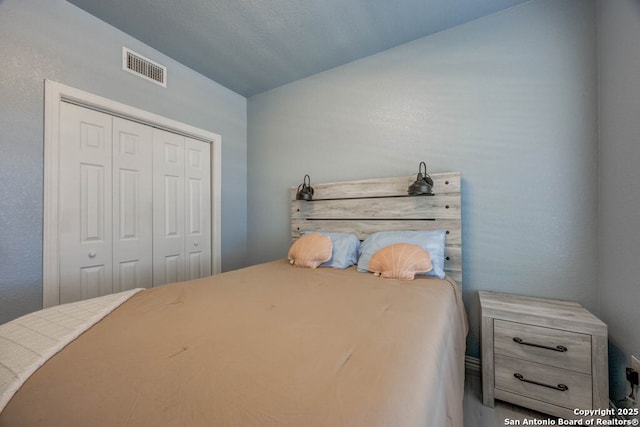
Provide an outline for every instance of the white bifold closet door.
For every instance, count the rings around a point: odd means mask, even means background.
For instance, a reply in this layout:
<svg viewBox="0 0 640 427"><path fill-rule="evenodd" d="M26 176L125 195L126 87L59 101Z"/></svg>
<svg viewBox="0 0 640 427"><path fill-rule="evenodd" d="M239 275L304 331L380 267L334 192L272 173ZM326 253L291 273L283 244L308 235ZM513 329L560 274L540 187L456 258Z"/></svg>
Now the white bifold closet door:
<svg viewBox="0 0 640 427"><path fill-rule="evenodd" d="M59 190L60 302L64 303L139 287L146 287L211 275L210 157L209 144L104 113L62 102L60 122L60 186Z"/></svg>
<svg viewBox="0 0 640 427"><path fill-rule="evenodd" d="M154 129L154 192L153 196L154 212L154 234L153 243L154 265L153 284L156 285L184 280L189 280L209 275L211 271L211 258L210 254L211 240L210 197L210 144L158 129Z"/></svg>
<svg viewBox="0 0 640 427"><path fill-rule="evenodd" d="M152 193L153 187L153 129L148 126L113 116L113 203L113 292L117 292L140 287L149 287L153 277L153 224L151 220L153 213Z"/></svg>
<svg viewBox="0 0 640 427"><path fill-rule="evenodd" d="M60 253L60 302L64 303L112 293L113 247L112 228L112 183L113 179L112 166L112 116L64 103L61 106L61 117L60 130L62 143L59 151L60 169L59 231Z"/></svg>

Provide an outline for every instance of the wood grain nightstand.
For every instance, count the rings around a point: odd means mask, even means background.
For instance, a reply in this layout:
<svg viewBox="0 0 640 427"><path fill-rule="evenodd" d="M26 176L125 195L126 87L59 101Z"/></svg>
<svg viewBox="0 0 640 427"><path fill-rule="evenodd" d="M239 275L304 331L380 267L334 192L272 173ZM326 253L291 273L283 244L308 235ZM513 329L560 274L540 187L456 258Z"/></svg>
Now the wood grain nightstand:
<svg viewBox="0 0 640 427"><path fill-rule="evenodd" d="M609 404L608 386L607 325L601 321L578 303L480 291L481 319L483 405L493 407L495 398L542 412L569 419L575 419L573 409L607 409Z"/></svg>

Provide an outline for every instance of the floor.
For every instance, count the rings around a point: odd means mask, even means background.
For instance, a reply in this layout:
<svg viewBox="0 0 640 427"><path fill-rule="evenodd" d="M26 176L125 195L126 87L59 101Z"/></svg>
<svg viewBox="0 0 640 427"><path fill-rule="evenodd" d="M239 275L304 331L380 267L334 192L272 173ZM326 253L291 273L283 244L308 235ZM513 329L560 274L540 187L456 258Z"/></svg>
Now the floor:
<svg viewBox="0 0 640 427"><path fill-rule="evenodd" d="M467 370L465 378L464 404L464 427L494 427L517 424L509 424L507 420L519 420L521 425L525 419L529 421L537 419L546 420L555 418L524 408L497 400L494 409L482 405L482 394L481 377L479 371Z"/></svg>

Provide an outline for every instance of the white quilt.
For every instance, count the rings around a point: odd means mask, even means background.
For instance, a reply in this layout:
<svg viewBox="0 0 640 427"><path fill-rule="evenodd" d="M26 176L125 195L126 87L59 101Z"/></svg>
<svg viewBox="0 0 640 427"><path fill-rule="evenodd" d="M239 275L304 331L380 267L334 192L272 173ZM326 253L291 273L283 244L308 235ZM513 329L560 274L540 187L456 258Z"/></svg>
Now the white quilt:
<svg viewBox="0 0 640 427"><path fill-rule="evenodd" d="M119 293L67 304L52 307L23 316L0 326L0 413L15 393L30 376L51 357L61 350L69 343L135 294L144 289L135 289Z"/></svg>

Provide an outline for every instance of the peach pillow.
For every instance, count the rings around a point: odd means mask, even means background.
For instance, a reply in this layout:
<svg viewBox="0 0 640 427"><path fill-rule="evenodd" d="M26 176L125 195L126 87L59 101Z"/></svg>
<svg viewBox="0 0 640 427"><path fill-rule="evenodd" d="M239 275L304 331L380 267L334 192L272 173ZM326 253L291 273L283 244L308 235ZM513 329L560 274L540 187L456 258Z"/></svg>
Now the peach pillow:
<svg viewBox="0 0 640 427"><path fill-rule="evenodd" d="M380 275L384 278L391 278L405 280L413 280L416 273L425 273L432 270L431 257L429 253L419 246L411 244L400 243L387 246L374 253L369 264L369 270L374 272L376 275Z"/></svg>
<svg viewBox="0 0 640 427"><path fill-rule="evenodd" d="M295 266L304 267L316 268L321 264L331 259L333 246L330 238L318 233L310 233L301 237L292 244L288 254L289 263Z"/></svg>

